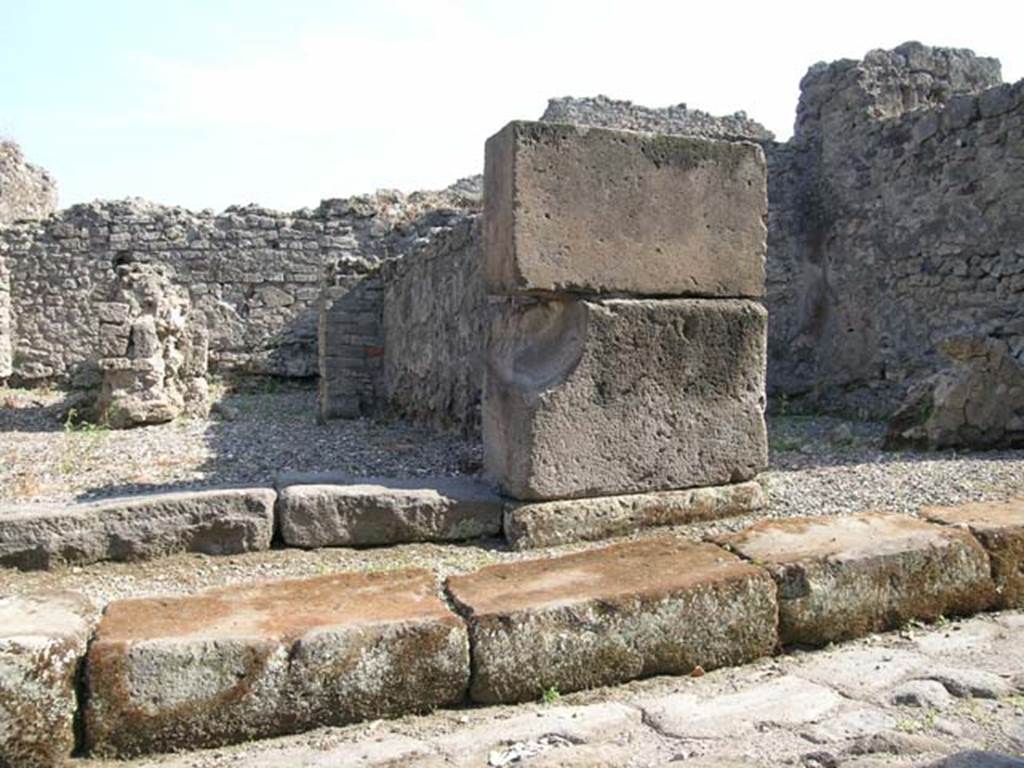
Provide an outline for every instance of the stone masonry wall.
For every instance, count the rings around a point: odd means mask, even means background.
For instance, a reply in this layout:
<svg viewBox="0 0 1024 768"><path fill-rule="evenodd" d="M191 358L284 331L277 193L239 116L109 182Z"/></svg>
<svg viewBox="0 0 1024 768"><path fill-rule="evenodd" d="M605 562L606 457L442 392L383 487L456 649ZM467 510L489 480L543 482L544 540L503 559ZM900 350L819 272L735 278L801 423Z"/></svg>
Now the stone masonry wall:
<svg viewBox="0 0 1024 768"><path fill-rule="evenodd" d="M57 202L57 192L55 180L44 170L26 161L18 145L10 141L0 140L0 228L17 220L42 218L55 210Z"/></svg>
<svg viewBox="0 0 1024 768"><path fill-rule="evenodd" d="M491 309L483 285L479 212L456 213L424 243L405 258L387 263L381 271L384 285L383 318L383 365L380 394L389 413L438 427L477 432L480 424L480 397L484 355L490 327Z"/></svg>
<svg viewBox="0 0 1024 768"><path fill-rule="evenodd" d="M943 338L964 333L1005 338L1017 360L1024 354L1024 144L1024 83L999 85L999 63L962 50L929 48L911 42L891 51L872 51L861 62L843 61L813 66L803 81L795 136L787 145L768 145L770 209L768 275L770 389L775 395L800 396L813 407L879 416L893 412L908 388L943 364L938 349Z"/></svg>
<svg viewBox="0 0 1024 768"><path fill-rule="evenodd" d="M196 212L133 200L73 206L37 222L20 223L0 231L0 252L6 251L10 275L12 378L26 383L50 381L87 386L97 383L96 354L98 335L95 305L111 286L117 264L148 261L170 267L178 282L189 289L192 302L205 313L210 331L210 363L214 371L311 377L317 373L317 302L328 275L362 274L367 268L408 249L417 237L415 222L433 209L463 206L462 192L455 190L407 195L393 192L323 202L318 208L282 213L253 206L228 208L224 213Z"/></svg>

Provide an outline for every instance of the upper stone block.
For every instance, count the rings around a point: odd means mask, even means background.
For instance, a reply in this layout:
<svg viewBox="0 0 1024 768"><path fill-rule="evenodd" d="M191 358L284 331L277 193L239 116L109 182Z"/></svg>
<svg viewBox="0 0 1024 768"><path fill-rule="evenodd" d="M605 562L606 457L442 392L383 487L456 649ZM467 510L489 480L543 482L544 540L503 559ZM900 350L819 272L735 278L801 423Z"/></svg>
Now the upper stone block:
<svg viewBox="0 0 1024 768"><path fill-rule="evenodd" d="M486 142L484 242L486 284L489 292L501 294L550 292L719 297L761 297L764 293L767 203L765 158L759 145L519 121L510 123Z"/></svg>

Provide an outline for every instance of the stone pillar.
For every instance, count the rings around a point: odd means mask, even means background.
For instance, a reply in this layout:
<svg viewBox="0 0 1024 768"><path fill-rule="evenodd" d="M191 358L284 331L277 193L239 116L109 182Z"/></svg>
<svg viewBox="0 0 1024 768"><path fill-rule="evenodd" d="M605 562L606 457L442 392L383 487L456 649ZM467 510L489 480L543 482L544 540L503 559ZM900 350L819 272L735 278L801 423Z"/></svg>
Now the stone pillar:
<svg viewBox="0 0 1024 768"><path fill-rule="evenodd" d="M200 312L192 310L187 290L173 284L167 267L142 262L118 266L115 284L109 300L97 305L100 327L99 365L103 379L96 407L96 417L99 422L117 428L168 422L181 415L205 416L209 408L206 375L207 371L208 335L205 320Z"/></svg>
<svg viewBox="0 0 1024 768"><path fill-rule="evenodd" d="M483 397L485 466L509 496L530 501L639 493L726 484L749 480L767 465L765 418L766 312L758 301L764 291L766 191L765 157L757 145L516 121L491 138L486 146L484 248L487 289L506 300L491 336Z"/></svg>

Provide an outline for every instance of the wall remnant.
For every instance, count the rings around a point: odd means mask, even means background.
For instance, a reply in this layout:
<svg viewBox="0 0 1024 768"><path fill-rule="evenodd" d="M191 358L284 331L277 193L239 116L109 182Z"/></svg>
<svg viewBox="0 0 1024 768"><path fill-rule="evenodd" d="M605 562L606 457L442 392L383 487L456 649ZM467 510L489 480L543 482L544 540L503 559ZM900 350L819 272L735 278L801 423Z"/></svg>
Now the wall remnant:
<svg viewBox="0 0 1024 768"><path fill-rule="evenodd" d="M102 381L96 404L96 420L115 429L168 422L180 416L206 417L209 410L207 375L208 336L205 317L193 309L186 290L173 283L168 269L160 265L142 263L117 266L115 286L109 301L96 304L100 330L99 368L102 372Z"/></svg>
<svg viewBox="0 0 1024 768"><path fill-rule="evenodd" d="M1024 359L1024 219L1024 83L1001 84L999 62L962 50L907 43L889 51L871 51L860 61L845 60L813 66L802 81L794 138L786 144L768 144L770 218L768 276L770 393L805 400L811 407L881 416L889 415L899 406L907 389L944 365L938 342L951 335L1003 337L1016 360Z"/></svg>
<svg viewBox="0 0 1024 768"><path fill-rule="evenodd" d="M55 180L47 171L30 163L25 159L19 146L14 142L0 139L0 228L19 220L39 219L49 215L57 208L57 189Z"/></svg>

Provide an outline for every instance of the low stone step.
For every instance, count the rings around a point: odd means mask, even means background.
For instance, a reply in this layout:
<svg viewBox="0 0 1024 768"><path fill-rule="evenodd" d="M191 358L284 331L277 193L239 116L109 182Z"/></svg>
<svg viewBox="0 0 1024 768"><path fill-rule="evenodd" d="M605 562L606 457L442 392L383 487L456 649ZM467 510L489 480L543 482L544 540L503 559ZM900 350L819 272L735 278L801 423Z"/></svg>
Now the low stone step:
<svg viewBox="0 0 1024 768"><path fill-rule="evenodd" d="M929 507L922 510L921 515L935 522L967 528L981 543L989 554L993 580L999 595L999 608L1024 608L1024 499L1015 499L1004 502L971 503L953 507Z"/></svg>
<svg viewBox="0 0 1024 768"><path fill-rule="evenodd" d="M82 565L103 560L143 560L184 552L224 555L268 549L273 535L275 491L269 488L234 488L192 491L119 498L92 503L57 507L20 506L0 508L0 565L25 569L48 569L60 564Z"/></svg>
<svg viewBox="0 0 1024 768"><path fill-rule="evenodd" d="M364 574L350 573L221 589L194 596L126 600L109 604L87 656L86 746L97 756L132 756L146 753L210 747L362 720L424 711L463 700L469 680L469 647L465 624L440 600L433 576L424 569Z"/></svg>
<svg viewBox="0 0 1024 768"><path fill-rule="evenodd" d="M666 538L621 544L572 555L491 566L469 575L449 577L447 590L468 623L473 650L472 700L482 703L518 702L536 699L552 687L563 693L658 674L688 674L697 666L707 669L741 663L772 652L776 644L776 589L768 574L714 545Z"/></svg>
<svg viewBox="0 0 1024 768"><path fill-rule="evenodd" d="M579 541L595 541L654 527L676 525L752 513L765 506L765 494L758 483L750 481L736 484L675 491L668 491L508 505L504 516L504 532L511 546L520 550L564 544Z"/></svg>
<svg viewBox="0 0 1024 768"><path fill-rule="evenodd" d="M985 550L968 532L929 523L903 515L870 513L851 516L794 518L762 521L740 532L715 539L754 563L768 568L779 588L779 631L782 644L820 645L897 627L911 619L933 621L942 616L971 614L991 607L996 597Z"/></svg>
<svg viewBox="0 0 1024 768"><path fill-rule="evenodd" d="M329 475L295 477L302 482L282 487L277 507L282 538L288 545L307 548L334 546L378 546L412 542L461 540L500 534L504 502L490 487L473 480L462 478L421 478L410 480L378 479L348 480Z"/></svg>
<svg viewBox="0 0 1024 768"><path fill-rule="evenodd" d="M76 747L75 720L79 705L76 689L78 666L86 652L86 647L99 613L89 600L74 592L48 592L29 596L12 596L0 598L0 765L21 768L46 768L64 764Z"/></svg>

